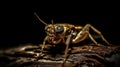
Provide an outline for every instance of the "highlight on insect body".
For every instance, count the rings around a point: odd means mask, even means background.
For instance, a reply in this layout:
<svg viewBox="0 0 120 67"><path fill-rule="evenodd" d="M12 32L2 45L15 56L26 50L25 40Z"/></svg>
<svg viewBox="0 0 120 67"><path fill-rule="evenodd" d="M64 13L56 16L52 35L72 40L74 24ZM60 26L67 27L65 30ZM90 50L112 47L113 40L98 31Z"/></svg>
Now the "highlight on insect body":
<svg viewBox="0 0 120 67"><path fill-rule="evenodd" d="M87 38L89 37L94 44L98 46L100 46L100 45L94 38L91 34L89 30L91 29L100 36L105 43L109 45L110 44L104 37L101 32L94 27L90 24L86 24L85 26L76 26L72 24L66 23L65 24L63 23L59 24L61 23L56 23L55 25L52 19L51 24L47 24L47 23L40 19L36 13L34 13L35 15L39 20L41 22L44 24L45 24L45 31L47 35L46 36L44 39L42 46L42 47L41 51L42 50L40 54L39 55L39 56L42 55L43 51L45 47L46 42L56 45L60 43L64 43L66 46L64 54L64 57L63 62L65 63L68 51L68 49L70 45L74 45L75 44L83 41Z"/></svg>

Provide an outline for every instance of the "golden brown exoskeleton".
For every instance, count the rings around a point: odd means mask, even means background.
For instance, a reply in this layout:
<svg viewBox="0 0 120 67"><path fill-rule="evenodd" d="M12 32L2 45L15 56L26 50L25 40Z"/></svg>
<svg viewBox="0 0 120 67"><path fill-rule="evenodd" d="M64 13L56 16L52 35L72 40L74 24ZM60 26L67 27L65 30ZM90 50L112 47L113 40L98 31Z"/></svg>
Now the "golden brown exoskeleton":
<svg viewBox="0 0 120 67"><path fill-rule="evenodd" d="M95 28L90 24L86 24L85 26L75 26L71 24L53 24L53 20L52 19L52 24L48 24L41 20L35 12L36 17L43 23L47 26L45 26L45 30L47 34L47 35L44 40L43 42L42 49L40 50L42 50L40 54L42 54L43 51L46 43L46 41L53 44L58 44L62 42L63 43L67 46L66 47L64 55L64 59L63 59L65 63L65 61L67 56L68 50L69 45L72 44L78 43L84 40L88 37L97 45L99 46L99 45L91 35L89 31L91 29L99 35L100 35L103 41L105 41L105 43L109 44L109 43L104 37L100 31Z"/></svg>

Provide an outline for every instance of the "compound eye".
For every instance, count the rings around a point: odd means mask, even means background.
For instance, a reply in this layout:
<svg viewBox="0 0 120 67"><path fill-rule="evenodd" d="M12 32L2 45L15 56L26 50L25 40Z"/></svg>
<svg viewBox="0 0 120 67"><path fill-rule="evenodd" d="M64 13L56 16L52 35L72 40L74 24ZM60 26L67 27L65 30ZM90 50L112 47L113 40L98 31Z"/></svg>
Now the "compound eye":
<svg viewBox="0 0 120 67"><path fill-rule="evenodd" d="M55 33L60 33L64 31L64 27L62 26L57 26L55 31L57 32Z"/></svg>

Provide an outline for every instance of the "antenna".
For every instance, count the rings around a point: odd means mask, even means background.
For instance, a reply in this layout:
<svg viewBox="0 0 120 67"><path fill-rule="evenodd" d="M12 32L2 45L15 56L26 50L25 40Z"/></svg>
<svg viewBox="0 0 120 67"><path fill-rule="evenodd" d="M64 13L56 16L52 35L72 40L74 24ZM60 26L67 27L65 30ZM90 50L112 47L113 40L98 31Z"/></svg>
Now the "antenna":
<svg viewBox="0 0 120 67"><path fill-rule="evenodd" d="M34 12L34 14L39 20L40 21L44 24L47 25L47 23L46 23L41 19L40 19L38 15Z"/></svg>
<svg viewBox="0 0 120 67"><path fill-rule="evenodd" d="M53 18L51 21L53 25Z"/></svg>

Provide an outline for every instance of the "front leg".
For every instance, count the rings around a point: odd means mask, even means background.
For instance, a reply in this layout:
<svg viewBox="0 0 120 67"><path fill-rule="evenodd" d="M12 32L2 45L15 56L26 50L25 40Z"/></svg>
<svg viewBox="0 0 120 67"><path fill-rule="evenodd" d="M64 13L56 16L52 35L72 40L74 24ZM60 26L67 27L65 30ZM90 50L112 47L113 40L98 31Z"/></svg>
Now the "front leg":
<svg viewBox="0 0 120 67"><path fill-rule="evenodd" d="M42 45L41 52L36 55L35 57L39 57L43 56L43 51L45 47L45 42L47 41L48 37L47 35L44 40Z"/></svg>
<svg viewBox="0 0 120 67"><path fill-rule="evenodd" d="M41 52L40 54L42 54L45 47L45 43L48 38L48 36L46 36L43 42Z"/></svg>
<svg viewBox="0 0 120 67"><path fill-rule="evenodd" d="M65 41L66 47L64 55L63 64L65 63L67 56L70 43L71 37L72 39L72 34L68 35L66 42Z"/></svg>

